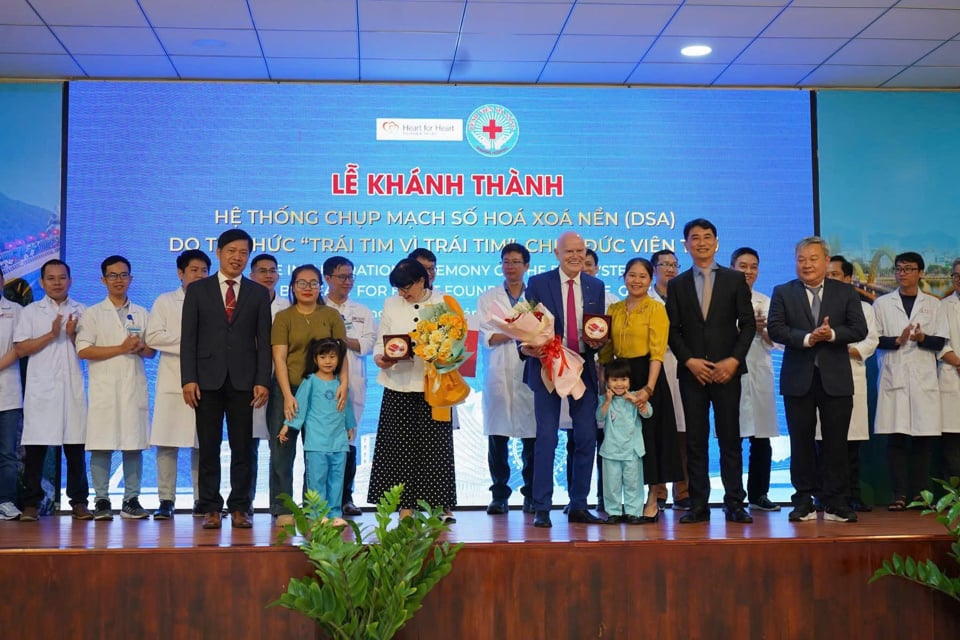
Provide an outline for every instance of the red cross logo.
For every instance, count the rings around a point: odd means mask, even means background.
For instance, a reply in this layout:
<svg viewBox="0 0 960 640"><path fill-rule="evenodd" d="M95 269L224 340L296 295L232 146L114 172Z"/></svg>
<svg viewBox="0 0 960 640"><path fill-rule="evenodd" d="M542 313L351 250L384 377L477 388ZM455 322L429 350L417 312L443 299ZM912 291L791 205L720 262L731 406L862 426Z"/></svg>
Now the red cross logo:
<svg viewBox="0 0 960 640"><path fill-rule="evenodd" d="M488 134L490 140L494 140L498 133L502 132L503 128L497 125L496 121L491 118L486 126L482 127L482 131Z"/></svg>

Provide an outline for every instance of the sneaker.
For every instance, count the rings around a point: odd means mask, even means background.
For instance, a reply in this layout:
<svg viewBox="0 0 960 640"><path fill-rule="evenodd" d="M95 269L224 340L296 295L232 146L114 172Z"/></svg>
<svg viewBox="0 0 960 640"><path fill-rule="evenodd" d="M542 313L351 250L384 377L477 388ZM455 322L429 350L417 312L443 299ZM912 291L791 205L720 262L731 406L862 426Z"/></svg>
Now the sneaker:
<svg viewBox="0 0 960 640"><path fill-rule="evenodd" d="M788 520L792 522L807 521L816 519L817 515L816 507L810 502L801 505L792 510L788 516Z"/></svg>
<svg viewBox="0 0 960 640"><path fill-rule="evenodd" d="M522 509L523 513L531 514L535 513L535 509L533 501L531 497L524 497Z"/></svg>
<svg viewBox="0 0 960 640"><path fill-rule="evenodd" d="M39 511L37 507L31 506L25 506L19 518L21 522L34 522L39 520Z"/></svg>
<svg viewBox="0 0 960 640"><path fill-rule="evenodd" d="M781 506L769 500L766 494L756 500L750 501L749 505L751 509L772 512L781 510Z"/></svg>
<svg viewBox="0 0 960 640"><path fill-rule="evenodd" d="M171 500L161 500L158 508L153 515L154 520L171 520L174 516L174 502Z"/></svg>
<svg viewBox="0 0 960 640"><path fill-rule="evenodd" d="M98 499L95 504L94 516L94 520L99 521L106 521L113 520L114 517L112 511L112 507L109 500L105 499Z"/></svg>
<svg viewBox="0 0 960 640"><path fill-rule="evenodd" d="M14 520L20 517L23 513L10 501L0 504L0 520Z"/></svg>
<svg viewBox="0 0 960 640"><path fill-rule="evenodd" d="M690 511L692 507L692 500L688 497L674 501L672 508L675 510L684 511Z"/></svg>
<svg viewBox="0 0 960 640"><path fill-rule="evenodd" d="M148 513L140 504L137 498L133 498L122 503L121 517L125 519L143 519L148 517Z"/></svg>
<svg viewBox="0 0 960 640"><path fill-rule="evenodd" d="M78 503L72 506L71 514L73 519L83 521L93 520L94 517L88 508L86 503Z"/></svg>
<svg viewBox="0 0 960 640"><path fill-rule="evenodd" d="M858 518L855 512L846 505L835 507L826 507L824 514L824 521L845 522L854 523L858 521Z"/></svg>

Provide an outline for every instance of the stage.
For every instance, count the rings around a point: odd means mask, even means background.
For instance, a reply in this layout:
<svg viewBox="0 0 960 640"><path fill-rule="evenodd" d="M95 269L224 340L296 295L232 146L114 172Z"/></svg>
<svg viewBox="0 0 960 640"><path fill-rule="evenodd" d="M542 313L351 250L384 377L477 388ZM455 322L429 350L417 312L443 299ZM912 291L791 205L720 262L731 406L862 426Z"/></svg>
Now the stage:
<svg viewBox="0 0 960 640"><path fill-rule="evenodd" d="M960 607L944 596L894 577L866 585L875 568L894 552L950 564L950 536L932 516L881 511L863 514L858 524L817 521L789 523L786 510L775 513L755 512L753 525L728 525L717 508L708 524L678 525L679 513L667 509L657 525L613 526L569 524L559 510L552 511L553 529L534 529L531 516L515 510L504 516L488 516L482 511L458 511L446 539L465 543L452 571L425 599L423 608L397 637L401 639L694 638L913 638L954 640L960 636ZM2 593L4 638L314 638L313 625L288 610L264 607L279 595L290 576L309 573L309 565L295 545L272 546L275 531L269 514L256 513L252 530L204 530L189 513L178 513L173 521L76 522L66 516L44 517L38 523L0 522L0 589ZM356 520L371 523L373 515L367 512Z"/></svg>

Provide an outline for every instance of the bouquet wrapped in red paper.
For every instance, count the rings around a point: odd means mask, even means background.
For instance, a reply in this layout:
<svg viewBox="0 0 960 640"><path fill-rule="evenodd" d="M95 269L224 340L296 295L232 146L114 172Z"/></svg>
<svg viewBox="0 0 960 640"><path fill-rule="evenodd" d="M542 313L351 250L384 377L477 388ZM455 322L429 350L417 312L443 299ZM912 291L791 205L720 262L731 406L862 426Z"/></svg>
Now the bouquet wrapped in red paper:
<svg viewBox="0 0 960 640"><path fill-rule="evenodd" d="M580 399L585 391L585 386L581 379L584 360L579 354L563 346L563 342L560 336L555 335L553 315L542 304L529 301L521 301L508 311L496 305L494 315L489 321L498 331L518 341L524 346L543 349L540 359L542 381L548 390L555 391L560 397L571 396L575 399Z"/></svg>
<svg viewBox="0 0 960 640"><path fill-rule="evenodd" d="M432 408L433 419L441 421L451 421L451 407L464 401L472 390L457 370L471 354L466 351L465 344L467 325L462 308L453 296L443 295L443 303L427 306L415 329L408 334L414 343L413 352L425 361L424 393L426 401Z"/></svg>

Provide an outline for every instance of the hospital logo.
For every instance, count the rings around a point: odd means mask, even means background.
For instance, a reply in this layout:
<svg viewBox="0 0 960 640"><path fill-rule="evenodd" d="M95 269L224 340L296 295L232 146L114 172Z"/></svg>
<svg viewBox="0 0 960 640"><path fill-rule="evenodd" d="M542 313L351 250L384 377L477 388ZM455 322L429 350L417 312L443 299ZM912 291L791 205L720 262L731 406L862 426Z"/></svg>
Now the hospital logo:
<svg viewBox="0 0 960 640"><path fill-rule="evenodd" d="M488 104L475 109L468 118L466 127L467 139L472 148L482 155L489 156L499 156L507 154L516 146L519 135L519 128L517 120L510 110L503 106L494 104Z"/></svg>

